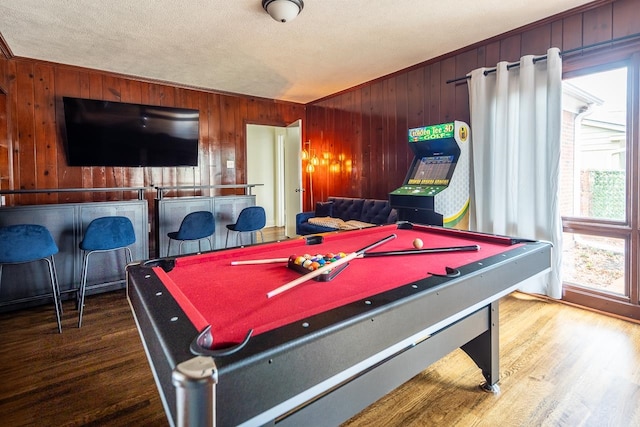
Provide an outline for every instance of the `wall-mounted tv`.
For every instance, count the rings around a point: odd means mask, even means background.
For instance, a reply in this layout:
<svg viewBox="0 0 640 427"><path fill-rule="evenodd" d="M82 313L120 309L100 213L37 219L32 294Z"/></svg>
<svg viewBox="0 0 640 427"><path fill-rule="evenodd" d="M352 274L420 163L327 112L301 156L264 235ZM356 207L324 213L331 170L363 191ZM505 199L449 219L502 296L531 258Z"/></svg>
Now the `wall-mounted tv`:
<svg viewBox="0 0 640 427"><path fill-rule="evenodd" d="M134 104L117 102L68 97L63 97L65 128L62 133L65 139L68 166L112 166L139 167L198 166L199 110L192 109Z"/></svg>

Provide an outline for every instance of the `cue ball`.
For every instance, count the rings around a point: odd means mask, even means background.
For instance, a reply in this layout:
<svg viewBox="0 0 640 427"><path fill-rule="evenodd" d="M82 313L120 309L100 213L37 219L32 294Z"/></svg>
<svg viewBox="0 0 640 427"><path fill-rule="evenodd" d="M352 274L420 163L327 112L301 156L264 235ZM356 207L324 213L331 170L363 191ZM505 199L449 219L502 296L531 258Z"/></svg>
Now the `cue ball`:
<svg viewBox="0 0 640 427"><path fill-rule="evenodd" d="M421 249L423 246L423 241L421 239L417 238L413 241L413 246L417 249Z"/></svg>

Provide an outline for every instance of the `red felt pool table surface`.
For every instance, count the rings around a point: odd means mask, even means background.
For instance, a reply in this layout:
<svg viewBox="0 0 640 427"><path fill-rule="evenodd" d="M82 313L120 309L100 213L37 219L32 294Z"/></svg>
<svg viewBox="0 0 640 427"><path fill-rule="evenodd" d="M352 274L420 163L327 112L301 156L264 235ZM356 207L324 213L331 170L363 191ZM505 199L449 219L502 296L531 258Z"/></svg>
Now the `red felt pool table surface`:
<svg viewBox="0 0 640 427"><path fill-rule="evenodd" d="M216 347L241 342L249 330L253 329L255 335L332 309L428 277L431 273L444 274L446 267L457 268L501 253L516 247L510 238L476 239L474 234L425 226L416 226L412 229L400 229L393 225L325 235L321 244L307 245L304 237L284 241L176 258L175 268L168 272L157 266L154 270L198 331L211 324ZM277 258L287 258L292 255L339 253L352 253L392 234L398 237L372 250L372 252L413 249L413 239L420 238L424 243L423 249L479 244L479 251L468 251L382 257L360 258L351 261L345 269L331 281L325 282L310 280L277 296L267 299L267 293L299 277L300 273L288 268L286 262L270 264L240 265L232 266L231 261Z"/></svg>

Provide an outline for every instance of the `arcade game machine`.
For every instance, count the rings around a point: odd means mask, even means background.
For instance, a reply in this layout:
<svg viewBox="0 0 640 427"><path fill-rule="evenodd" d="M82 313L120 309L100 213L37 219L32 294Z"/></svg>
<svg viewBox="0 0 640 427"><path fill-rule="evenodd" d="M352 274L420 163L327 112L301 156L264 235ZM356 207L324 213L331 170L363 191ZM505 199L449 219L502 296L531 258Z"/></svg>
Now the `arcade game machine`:
<svg viewBox="0 0 640 427"><path fill-rule="evenodd" d="M467 230L469 222L468 214L469 206L469 125L460 121L453 122L409 129L408 136L410 146L415 155L403 185L389 194L390 205L397 209L399 220L431 225L436 225Z"/></svg>

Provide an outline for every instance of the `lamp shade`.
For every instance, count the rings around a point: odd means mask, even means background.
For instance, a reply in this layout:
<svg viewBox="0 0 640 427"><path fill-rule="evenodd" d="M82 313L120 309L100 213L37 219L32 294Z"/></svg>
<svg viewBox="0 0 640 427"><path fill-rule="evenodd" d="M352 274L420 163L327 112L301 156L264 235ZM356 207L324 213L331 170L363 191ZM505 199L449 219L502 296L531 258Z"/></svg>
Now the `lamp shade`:
<svg viewBox="0 0 640 427"><path fill-rule="evenodd" d="M263 8L265 9L274 20L284 23L295 19L303 8L304 5L302 0L263 0L262 3Z"/></svg>

